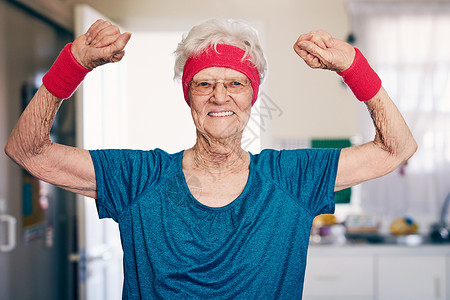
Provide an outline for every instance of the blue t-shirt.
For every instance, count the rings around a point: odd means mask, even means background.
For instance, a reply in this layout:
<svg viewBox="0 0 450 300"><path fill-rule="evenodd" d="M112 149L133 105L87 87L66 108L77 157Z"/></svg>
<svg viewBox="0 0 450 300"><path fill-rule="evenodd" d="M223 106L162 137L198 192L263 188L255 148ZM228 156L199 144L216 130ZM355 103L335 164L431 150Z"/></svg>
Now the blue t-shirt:
<svg viewBox="0 0 450 300"><path fill-rule="evenodd" d="M190 192L182 171L183 152L172 154L157 149L152 151L120 150L106 150L90 151L94 163L98 192L97 207L100 218L111 218L118 222L124 254L124 274L123 299L301 299L310 231L313 218L318 214L334 212L334 187L340 151L336 149L266 150L257 155L251 155L248 181L241 195L228 205L218 208L208 207L197 201Z"/></svg>

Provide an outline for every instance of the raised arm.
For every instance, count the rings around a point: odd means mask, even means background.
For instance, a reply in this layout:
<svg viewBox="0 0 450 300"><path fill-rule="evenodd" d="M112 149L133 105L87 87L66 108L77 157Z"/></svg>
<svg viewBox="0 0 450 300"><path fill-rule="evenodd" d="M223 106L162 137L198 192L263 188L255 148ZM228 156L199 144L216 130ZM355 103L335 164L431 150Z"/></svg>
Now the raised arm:
<svg viewBox="0 0 450 300"><path fill-rule="evenodd" d="M72 54L63 58L61 53L60 57L49 72L46 79L22 114L14 128L4 150L8 156L34 176L42 180L71 191L94 198L97 196L95 174L93 165L90 155L87 150L60 145L52 142L49 135L54 118L64 98L69 98L80 82L80 75L72 75L78 71L87 73L91 69L106 63L120 61L124 54L123 50L130 37L129 33L121 34L118 28L106 21L98 20L89 29L85 34L79 37L65 49ZM71 64L67 62L67 57L74 59Z"/></svg>
<svg viewBox="0 0 450 300"><path fill-rule="evenodd" d="M295 52L312 68L320 68L335 71L341 75L346 74L347 70L352 72L352 77L346 82L351 88L357 98L365 103L372 118L376 134L374 140L365 144L342 149L341 155L339 160L337 176L334 190L339 190L388 174L407 161L416 151L417 145L407 125L399 111L382 86L377 76L367 63L360 52L347 43L334 38L329 34L323 31L315 31L308 34L301 35L294 45Z"/></svg>

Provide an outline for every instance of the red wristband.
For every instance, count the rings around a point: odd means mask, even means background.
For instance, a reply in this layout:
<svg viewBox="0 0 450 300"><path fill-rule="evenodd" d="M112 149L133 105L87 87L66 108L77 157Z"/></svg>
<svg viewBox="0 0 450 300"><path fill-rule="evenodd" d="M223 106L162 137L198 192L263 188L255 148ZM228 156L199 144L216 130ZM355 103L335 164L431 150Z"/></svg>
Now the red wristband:
<svg viewBox="0 0 450 300"><path fill-rule="evenodd" d="M377 94L381 87L381 81L379 77L376 72L372 69L367 61L359 49L355 48L356 54L353 62L351 66L346 70L342 72L338 73L342 77L344 81L347 85L352 91L358 100L363 101L367 101L373 98Z"/></svg>
<svg viewBox="0 0 450 300"><path fill-rule="evenodd" d="M70 98L85 77L91 70L84 67L76 60L71 51L71 47L72 43L68 43L64 48L48 72L43 76L43 83L50 93L59 98L65 99Z"/></svg>

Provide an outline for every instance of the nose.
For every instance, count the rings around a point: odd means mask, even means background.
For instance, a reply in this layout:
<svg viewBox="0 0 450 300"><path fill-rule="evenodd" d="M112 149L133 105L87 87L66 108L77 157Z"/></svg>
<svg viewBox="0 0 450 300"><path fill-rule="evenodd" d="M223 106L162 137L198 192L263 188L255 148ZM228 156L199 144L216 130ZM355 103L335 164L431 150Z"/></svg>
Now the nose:
<svg viewBox="0 0 450 300"><path fill-rule="evenodd" d="M228 92L223 83L221 82L217 82L214 88L213 93L211 96L212 100L218 104L227 102L228 100Z"/></svg>

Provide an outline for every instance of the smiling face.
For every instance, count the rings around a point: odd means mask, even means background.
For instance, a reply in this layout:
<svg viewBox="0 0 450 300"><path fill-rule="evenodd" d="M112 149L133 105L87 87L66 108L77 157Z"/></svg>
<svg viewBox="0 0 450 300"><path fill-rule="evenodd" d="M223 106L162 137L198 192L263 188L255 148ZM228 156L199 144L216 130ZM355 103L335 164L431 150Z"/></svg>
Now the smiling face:
<svg viewBox="0 0 450 300"><path fill-rule="evenodd" d="M216 139L226 139L232 137L241 137L250 116L251 110L252 95L253 91L250 84L244 90L239 93L230 93L221 82L227 81L248 82L248 78L242 73L232 69L220 67L211 67L199 71L193 78L193 82L219 81L216 85L212 93L208 95L200 95L192 92L192 87L189 93L190 104L192 117L198 133L204 136Z"/></svg>

